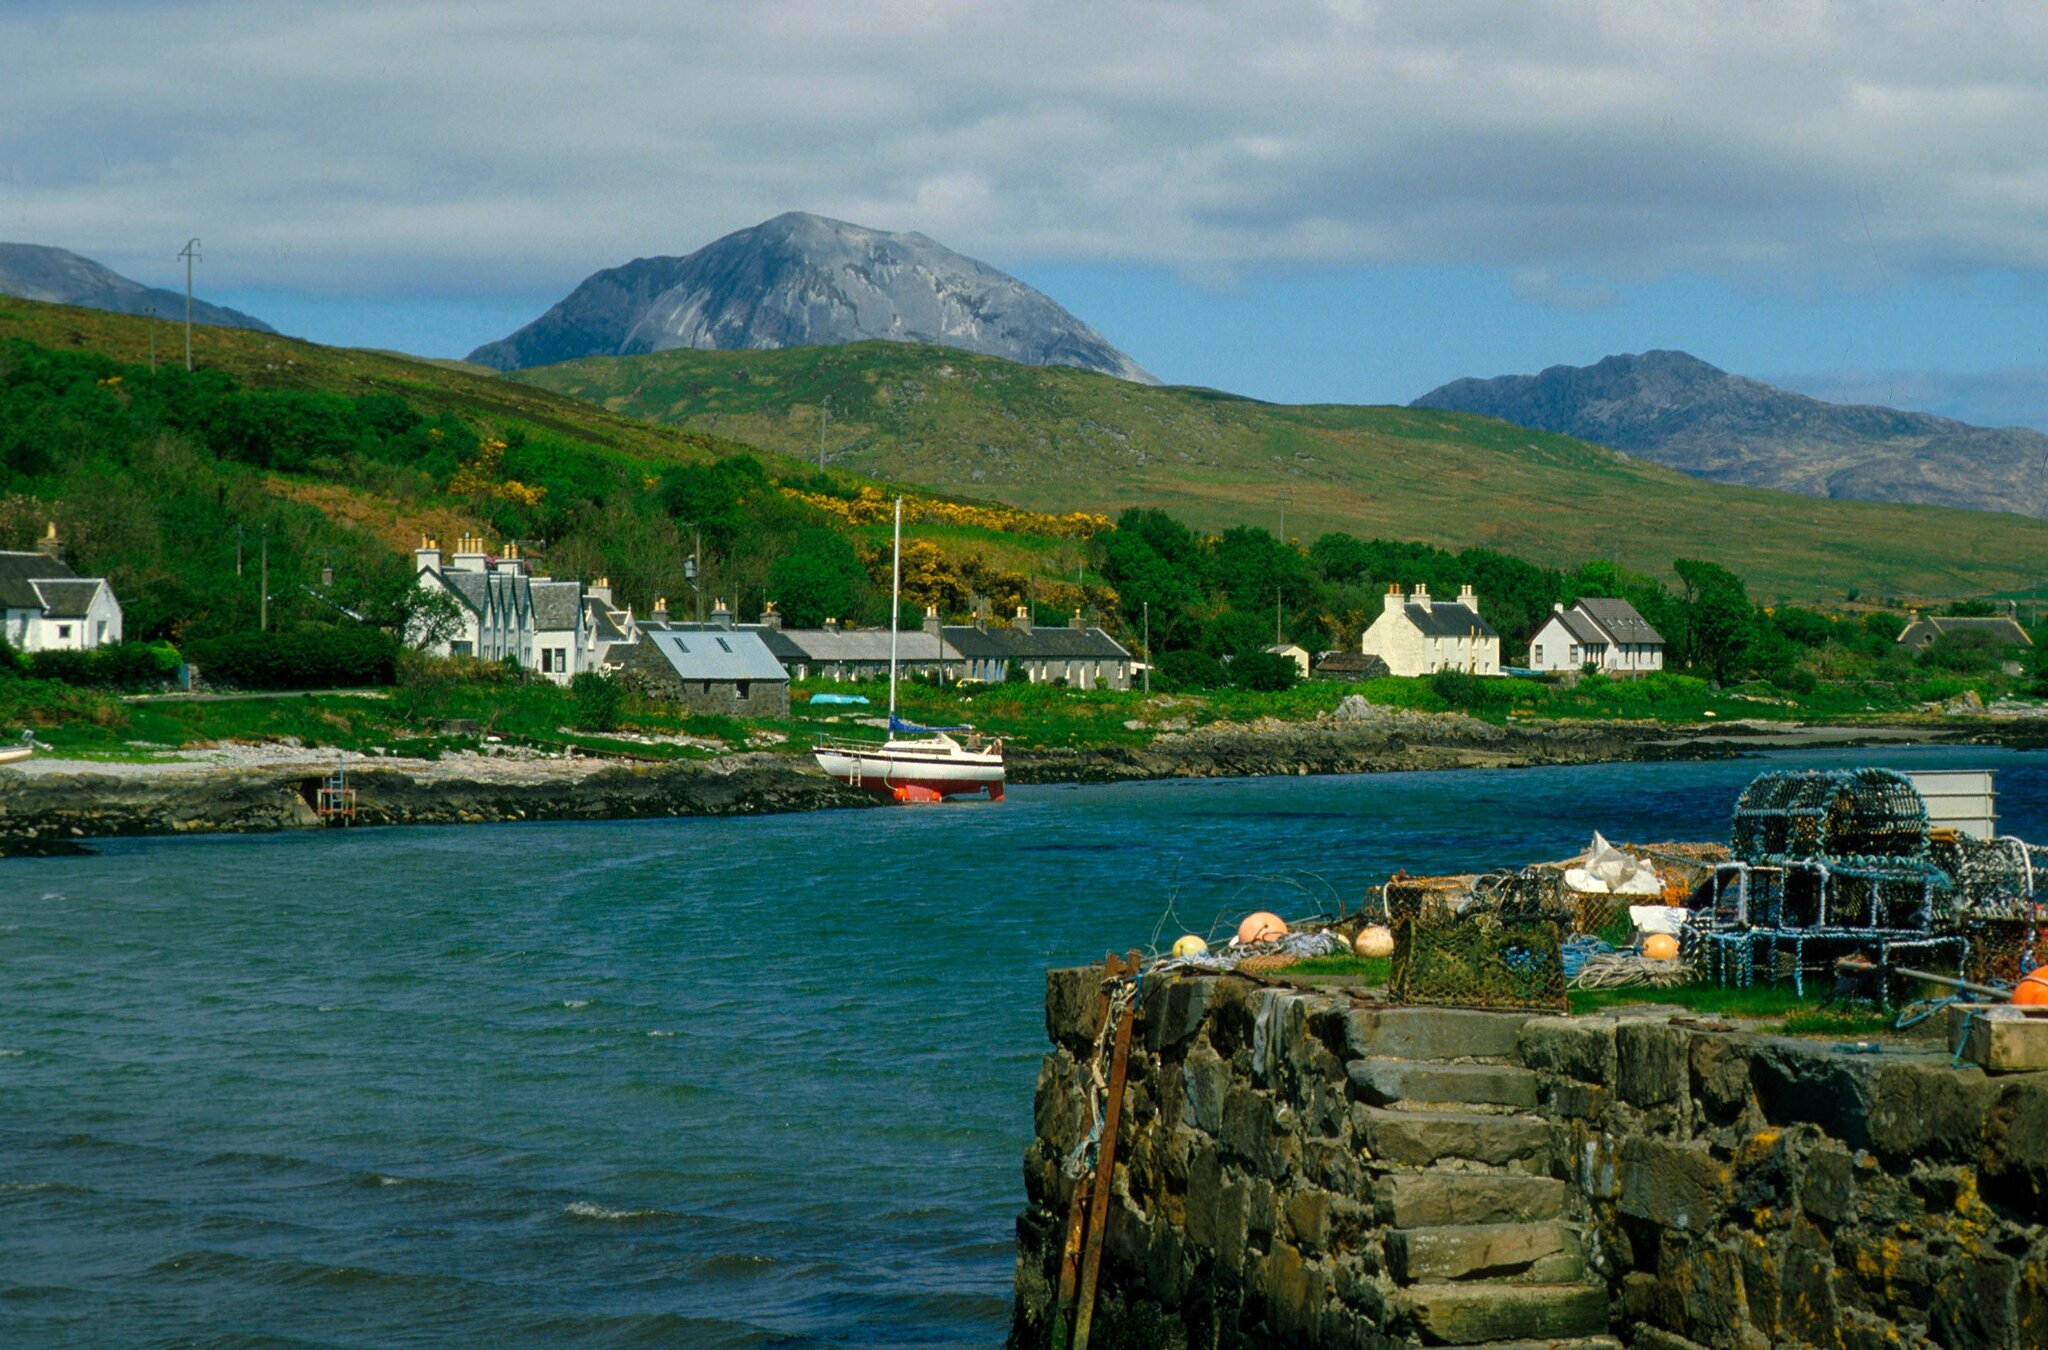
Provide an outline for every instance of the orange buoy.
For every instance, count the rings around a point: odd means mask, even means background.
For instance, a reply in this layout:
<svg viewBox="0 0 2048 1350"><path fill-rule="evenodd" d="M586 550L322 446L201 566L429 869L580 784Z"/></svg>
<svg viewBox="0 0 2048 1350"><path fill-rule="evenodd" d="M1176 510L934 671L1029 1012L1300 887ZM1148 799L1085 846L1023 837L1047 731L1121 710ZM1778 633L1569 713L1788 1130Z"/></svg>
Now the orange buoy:
<svg viewBox="0 0 2048 1350"><path fill-rule="evenodd" d="M1663 961L1677 959L1681 945L1676 937L1667 933L1654 933L1645 938L1643 945L1643 955L1650 959Z"/></svg>
<svg viewBox="0 0 2048 1350"><path fill-rule="evenodd" d="M1377 958L1390 956L1394 949L1394 940L1390 930L1382 925L1370 925L1360 931L1354 941L1354 953L1360 957Z"/></svg>
<svg viewBox="0 0 2048 1350"><path fill-rule="evenodd" d="M2037 1006L2048 1005L2048 969L2037 969L2024 977L2015 989L2011 1001L2014 1005L2027 1006Z"/></svg>
<svg viewBox="0 0 2048 1350"><path fill-rule="evenodd" d="M1263 911L1250 914L1240 924L1236 940L1239 944L1250 944L1274 941L1288 933L1288 927L1284 920L1272 913Z"/></svg>

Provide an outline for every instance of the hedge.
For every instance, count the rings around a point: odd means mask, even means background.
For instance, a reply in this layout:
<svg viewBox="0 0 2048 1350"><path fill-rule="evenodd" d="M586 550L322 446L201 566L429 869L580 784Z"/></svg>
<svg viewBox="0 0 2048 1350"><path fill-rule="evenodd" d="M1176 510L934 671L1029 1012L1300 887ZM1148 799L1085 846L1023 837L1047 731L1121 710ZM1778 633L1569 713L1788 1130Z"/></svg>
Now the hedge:
<svg viewBox="0 0 2048 1350"><path fill-rule="evenodd" d="M383 632L367 627L298 630L286 633L246 633L191 641L186 648L187 657L208 685L253 690L277 690L386 685L395 683L398 644Z"/></svg>

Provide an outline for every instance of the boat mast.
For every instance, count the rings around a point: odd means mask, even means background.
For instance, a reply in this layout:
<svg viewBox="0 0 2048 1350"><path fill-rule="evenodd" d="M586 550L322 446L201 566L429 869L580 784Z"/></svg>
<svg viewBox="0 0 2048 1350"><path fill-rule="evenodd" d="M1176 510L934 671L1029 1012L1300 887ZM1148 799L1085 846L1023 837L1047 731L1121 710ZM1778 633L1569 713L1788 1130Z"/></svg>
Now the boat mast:
<svg viewBox="0 0 2048 1350"><path fill-rule="evenodd" d="M898 632L900 609L902 496L895 498L890 629L889 722L892 735L896 725L896 690L898 666Z"/></svg>

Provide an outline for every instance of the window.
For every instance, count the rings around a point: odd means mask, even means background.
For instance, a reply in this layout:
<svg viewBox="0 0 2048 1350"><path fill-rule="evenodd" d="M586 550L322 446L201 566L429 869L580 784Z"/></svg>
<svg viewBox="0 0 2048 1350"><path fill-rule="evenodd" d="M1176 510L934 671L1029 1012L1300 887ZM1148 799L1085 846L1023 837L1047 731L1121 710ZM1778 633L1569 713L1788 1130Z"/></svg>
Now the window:
<svg viewBox="0 0 2048 1350"><path fill-rule="evenodd" d="M95 644L104 643L106 635L106 621L102 620L95 621Z"/></svg>
<svg viewBox="0 0 2048 1350"><path fill-rule="evenodd" d="M541 672L547 674L555 671L553 650L544 648L541 652Z"/></svg>
<svg viewBox="0 0 2048 1350"><path fill-rule="evenodd" d="M726 639L721 637L715 639L720 649L729 654L732 653L732 649Z"/></svg>
<svg viewBox="0 0 2048 1350"><path fill-rule="evenodd" d="M749 698L750 682L743 680L734 682L735 698L739 700L745 700Z"/></svg>
<svg viewBox="0 0 2048 1350"><path fill-rule="evenodd" d="M58 625L57 633L59 640L68 640L71 635L71 625L67 624Z"/></svg>
<svg viewBox="0 0 2048 1350"><path fill-rule="evenodd" d="M564 647L554 648L556 673L568 673L570 668L568 660L568 649Z"/></svg>
<svg viewBox="0 0 2048 1350"><path fill-rule="evenodd" d="M1534 663L1540 666L1543 661L1543 647L1540 643L1535 645L1533 655Z"/></svg>

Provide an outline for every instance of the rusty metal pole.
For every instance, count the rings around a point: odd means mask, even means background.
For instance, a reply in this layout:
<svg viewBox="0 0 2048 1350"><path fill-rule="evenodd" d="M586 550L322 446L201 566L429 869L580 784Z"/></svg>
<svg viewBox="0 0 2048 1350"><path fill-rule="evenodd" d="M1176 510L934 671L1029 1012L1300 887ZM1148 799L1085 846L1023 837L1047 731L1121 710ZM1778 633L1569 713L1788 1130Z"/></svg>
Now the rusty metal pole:
<svg viewBox="0 0 2048 1350"><path fill-rule="evenodd" d="M1093 1306L1098 1280L1104 1229L1113 1186L1116 1147L1137 1001L1135 996L1125 1008L1117 1026L1105 1107L1104 1126L1099 1148L1077 1309L1071 1350L1086 1350L1089 1340Z"/></svg>

